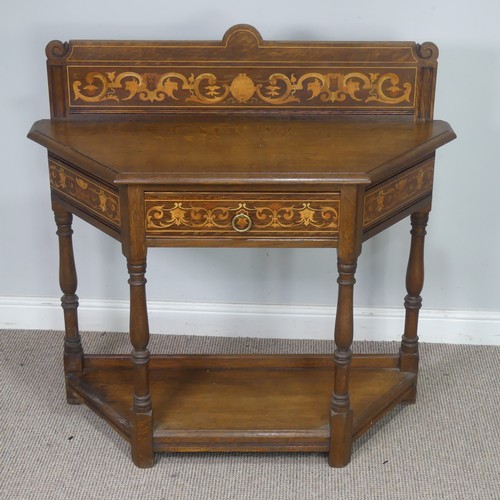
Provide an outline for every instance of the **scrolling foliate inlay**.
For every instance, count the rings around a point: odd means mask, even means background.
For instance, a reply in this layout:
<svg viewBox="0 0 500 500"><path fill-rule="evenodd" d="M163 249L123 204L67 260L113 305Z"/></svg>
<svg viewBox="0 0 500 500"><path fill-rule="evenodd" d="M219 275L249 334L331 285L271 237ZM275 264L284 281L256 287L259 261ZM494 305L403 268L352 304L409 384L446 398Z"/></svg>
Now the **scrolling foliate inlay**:
<svg viewBox="0 0 500 500"><path fill-rule="evenodd" d="M68 69L72 89L71 106L108 105L113 107L142 106L163 106L170 107L195 105L220 106L323 106L334 105L338 106L385 107L397 106L411 108L413 104L415 79L415 70L407 68L381 68L367 69L339 68L325 73L320 70L299 74L299 72L278 72L262 69L240 73L230 67L224 72L219 69L219 75L209 72L180 72L154 68L140 68L145 71L126 71L108 70L83 72L83 68L73 67Z"/></svg>
<svg viewBox="0 0 500 500"><path fill-rule="evenodd" d="M118 194L112 192L104 186L97 182L92 180L85 176L50 159L49 166L50 182L51 188L88 209L92 212L107 220L117 227L120 223L120 210Z"/></svg>
<svg viewBox="0 0 500 500"><path fill-rule="evenodd" d="M205 231L226 232L234 233L232 222L235 216L243 214L251 218L251 228L249 233L286 232L300 232L304 231L336 233L338 229L339 209L339 200L290 201L292 202L268 200L258 201L214 200L208 202L200 200L174 200L146 199L146 228L149 233L171 233Z"/></svg>
<svg viewBox="0 0 500 500"><path fill-rule="evenodd" d="M395 179L387 181L383 185L368 192L365 197L364 210L364 228L405 206L410 202L416 200L432 191L434 165L431 161L413 169L408 173L399 175Z"/></svg>

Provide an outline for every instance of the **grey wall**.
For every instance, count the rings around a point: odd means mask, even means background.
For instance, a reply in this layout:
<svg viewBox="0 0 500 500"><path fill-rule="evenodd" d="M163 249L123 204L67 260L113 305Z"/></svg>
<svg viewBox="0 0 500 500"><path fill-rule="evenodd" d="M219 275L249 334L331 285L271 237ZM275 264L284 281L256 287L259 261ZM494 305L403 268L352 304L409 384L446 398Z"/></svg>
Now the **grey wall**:
<svg viewBox="0 0 500 500"><path fill-rule="evenodd" d="M46 151L24 138L33 120L49 116L44 48L50 39L90 38L111 39L220 39L229 26L242 22L255 25L265 39L340 40L433 40L440 50L435 116L451 122L459 138L438 152L434 208L431 215L427 245L426 307L435 309L500 310L497 285L500 281L499 197L495 195L500 179L498 160L500 136L500 31L498 27L500 4L497 0L424 0L414 3L391 0L381 3L364 0L353 2L326 1L302 2L257 0L239 3L227 0L175 2L152 0L138 3L124 0L120 2L59 0L42 2L21 0L3 5L0 25L1 69L0 87L2 174L0 220L2 243L0 247L0 296L58 296L56 239L49 202ZM149 297L156 300L316 305L335 303L335 252L328 249L173 249L150 251ZM360 306L400 307L404 291L403 278L409 241L409 224L406 220L365 244L360 262L355 303ZM125 266L118 243L79 221L75 225L75 250L77 254L81 296L96 298L127 298Z"/></svg>

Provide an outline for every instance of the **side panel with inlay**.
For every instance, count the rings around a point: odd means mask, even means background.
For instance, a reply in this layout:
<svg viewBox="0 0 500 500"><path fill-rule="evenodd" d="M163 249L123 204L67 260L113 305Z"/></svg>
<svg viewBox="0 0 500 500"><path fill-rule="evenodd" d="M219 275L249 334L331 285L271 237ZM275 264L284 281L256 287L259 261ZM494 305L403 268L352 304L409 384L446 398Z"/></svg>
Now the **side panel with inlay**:
<svg viewBox="0 0 500 500"><path fill-rule="evenodd" d="M403 210L409 206L428 196L432 193L434 166L434 156L373 187L367 190L364 202L364 211L363 226L365 230L373 227Z"/></svg>
<svg viewBox="0 0 500 500"><path fill-rule="evenodd" d="M118 191L111 186L109 186L100 181L95 180L60 161L52 157L49 157L49 168L51 189L60 197L92 217L110 226L115 230L120 230L120 205Z"/></svg>

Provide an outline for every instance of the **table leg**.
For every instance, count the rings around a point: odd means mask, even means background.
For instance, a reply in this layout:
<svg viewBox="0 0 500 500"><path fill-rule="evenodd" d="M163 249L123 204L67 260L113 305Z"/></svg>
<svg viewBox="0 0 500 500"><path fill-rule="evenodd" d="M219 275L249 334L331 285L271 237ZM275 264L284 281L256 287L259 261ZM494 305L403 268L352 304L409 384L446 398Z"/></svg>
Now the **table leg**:
<svg viewBox="0 0 500 500"><path fill-rule="evenodd" d="M79 304L78 297L75 292L77 288L77 278L72 241L72 214L56 202L53 202L53 207L59 243L59 277L60 287L63 293L61 299L61 303L64 313L65 330L64 345L64 366L65 374L76 373L81 372L83 368L83 351L79 331L77 309ZM79 400L74 395L66 384L66 392L67 402L71 404L79 404Z"/></svg>
<svg viewBox="0 0 500 500"><path fill-rule="evenodd" d="M133 378L134 382L133 405L131 436L132 456L134 462L138 467L145 468L153 466L153 420L152 405L149 387L149 352L147 348L149 340L149 332L145 285L146 260L145 255L143 259L127 257L127 265L130 278L128 282L130 286L130 337L133 348L131 356L133 365Z"/></svg>
<svg viewBox="0 0 500 500"><path fill-rule="evenodd" d="M351 346L353 339L353 297L357 259L361 252L362 232L362 220L363 214L361 201L364 196L364 188L359 186L346 186L341 187L341 193L338 252L338 295L334 337L335 341L334 364L334 388L330 405L330 441L328 462L331 467L345 467L351 459L353 413L350 407L349 384L350 367L352 356Z"/></svg>
<svg viewBox="0 0 500 500"><path fill-rule="evenodd" d="M352 440L352 412L349 399L349 373L352 356L351 346L353 338L353 290L355 282L354 277L358 260L342 261L339 256L338 265L339 276L337 281L339 286L335 327L334 378L334 389L331 402L330 415L330 442L329 465L333 467L342 467L348 464L351 456Z"/></svg>
<svg viewBox="0 0 500 500"><path fill-rule="evenodd" d="M404 372L418 373L418 368L419 357L418 348L418 318L422 300L420 294L422 290L424 281L424 244L426 232L426 226L428 221L429 209L425 209L416 212L411 215L411 245L406 277L406 282L407 294L404 301L406 311L404 333L402 337L400 352L400 370ZM406 400L408 402L414 402L416 398L416 387Z"/></svg>

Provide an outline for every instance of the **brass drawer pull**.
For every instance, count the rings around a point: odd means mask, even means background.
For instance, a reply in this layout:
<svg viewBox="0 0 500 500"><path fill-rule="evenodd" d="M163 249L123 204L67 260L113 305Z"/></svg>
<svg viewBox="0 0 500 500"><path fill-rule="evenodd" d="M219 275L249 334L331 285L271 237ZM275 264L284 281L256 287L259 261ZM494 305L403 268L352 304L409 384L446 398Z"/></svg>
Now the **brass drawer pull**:
<svg viewBox="0 0 500 500"><path fill-rule="evenodd" d="M234 230L241 233L246 232L250 229L252 225L252 221L250 217L244 213L240 213L240 214L235 215L233 219L232 220L232 226Z"/></svg>

